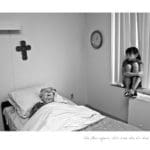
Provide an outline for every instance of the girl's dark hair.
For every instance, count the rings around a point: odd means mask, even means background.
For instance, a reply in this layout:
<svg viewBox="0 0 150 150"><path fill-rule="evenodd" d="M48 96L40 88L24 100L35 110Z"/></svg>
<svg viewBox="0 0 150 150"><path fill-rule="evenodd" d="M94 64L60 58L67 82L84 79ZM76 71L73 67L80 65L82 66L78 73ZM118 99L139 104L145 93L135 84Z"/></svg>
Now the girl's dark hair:
<svg viewBox="0 0 150 150"><path fill-rule="evenodd" d="M128 54L129 55L133 54L137 55L136 59L141 60L141 56L140 56L138 48L134 47L130 47L126 49L126 56Z"/></svg>

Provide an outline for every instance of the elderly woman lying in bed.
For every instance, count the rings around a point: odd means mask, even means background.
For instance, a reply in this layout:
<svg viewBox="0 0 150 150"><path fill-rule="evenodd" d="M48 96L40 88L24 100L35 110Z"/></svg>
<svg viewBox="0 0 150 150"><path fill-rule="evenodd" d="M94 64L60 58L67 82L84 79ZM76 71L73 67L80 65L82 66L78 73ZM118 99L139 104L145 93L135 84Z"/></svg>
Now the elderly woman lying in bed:
<svg viewBox="0 0 150 150"><path fill-rule="evenodd" d="M84 106L80 105L78 105L66 99L66 100L56 92L56 89L51 88L53 87L49 87L47 88L41 89L40 93L39 95L42 101L41 102L37 102L32 108L30 112L30 118L23 128L20 130L27 131L73 131L82 129L89 125L94 123L106 117L104 116L99 113Z"/></svg>
<svg viewBox="0 0 150 150"><path fill-rule="evenodd" d="M53 87L49 87L47 88L41 89L40 94L41 95L39 95L42 101L43 102L39 102L35 104L31 110L29 118L32 117L35 112L37 112L37 110L38 110L43 106L46 104L53 102L54 102L54 101L56 94L56 89L52 88Z"/></svg>

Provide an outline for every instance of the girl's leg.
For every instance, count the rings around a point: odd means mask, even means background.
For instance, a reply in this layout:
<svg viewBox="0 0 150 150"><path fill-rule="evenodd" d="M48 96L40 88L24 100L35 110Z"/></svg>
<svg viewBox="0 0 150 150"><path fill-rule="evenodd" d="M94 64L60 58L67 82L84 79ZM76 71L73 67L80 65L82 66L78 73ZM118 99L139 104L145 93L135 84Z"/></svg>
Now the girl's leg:
<svg viewBox="0 0 150 150"><path fill-rule="evenodd" d="M124 82L126 90L129 90L131 87L131 78L127 77L125 77L124 80Z"/></svg>
<svg viewBox="0 0 150 150"><path fill-rule="evenodd" d="M132 80L132 88L134 94L136 90L141 82L141 78L139 77L133 77ZM138 63L135 62L133 65L133 72L135 73L139 72L139 67Z"/></svg>
<svg viewBox="0 0 150 150"><path fill-rule="evenodd" d="M125 88L129 90L131 86L131 78L129 77L124 77L124 80ZM125 67L126 72L131 72L132 66L129 64L128 63Z"/></svg>
<svg viewBox="0 0 150 150"><path fill-rule="evenodd" d="M124 85L126 89L125 90L124 96L125 94L125 96L129 96L129 91L131 87L131 78L129 77L124 77ZM130 64L127 64L125 67L126 72L131 72L131 68L132 69Z"/></svg>
<svg viewBox="0 0 150 150"><path fill-rule="evenodd" d="M138 88L140 83L141 83L141 78L139 77L134 77L132 81L133 85L132 83L132 88L134 91Z"/></svg>

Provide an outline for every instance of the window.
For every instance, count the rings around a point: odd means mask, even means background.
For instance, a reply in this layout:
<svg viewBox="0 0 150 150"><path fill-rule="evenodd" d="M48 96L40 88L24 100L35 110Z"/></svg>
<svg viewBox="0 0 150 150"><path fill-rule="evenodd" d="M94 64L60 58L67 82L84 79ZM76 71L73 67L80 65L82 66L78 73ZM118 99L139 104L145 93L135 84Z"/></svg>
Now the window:
<svg viewBox="0 0 150 150"><path fill-rule="evenodd" d="M112 84L121 83L122 81L122 76L121 71L122 63L125 58L125 51L128 47L135 46L139 49L142 59L144 66L144 74L142 83L144 88L150 88L150 14L148 13L112 13L111 16L111 76L111 80Z"/></svg>

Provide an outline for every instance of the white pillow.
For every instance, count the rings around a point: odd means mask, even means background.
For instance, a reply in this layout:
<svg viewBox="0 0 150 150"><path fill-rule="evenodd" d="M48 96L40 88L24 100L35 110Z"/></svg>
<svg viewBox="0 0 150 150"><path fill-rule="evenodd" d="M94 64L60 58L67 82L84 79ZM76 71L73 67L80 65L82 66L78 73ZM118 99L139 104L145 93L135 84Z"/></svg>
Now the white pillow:
<svg viewBox="0 0 150 150"><path fill-rule="evenodd" d="M40 90L46 86L34 86L32 87L31 87L19 89L8 94L10 98L10 100L9 100L11 104L15 107L20 117L25 118L29 117L30 113L29 112L30 110L36 103L41 101L40 97L39 96Z"/></svg>

